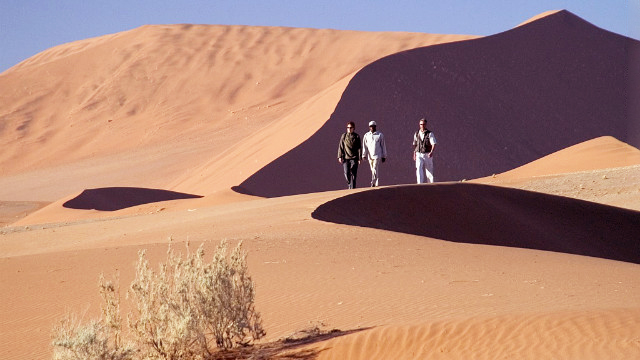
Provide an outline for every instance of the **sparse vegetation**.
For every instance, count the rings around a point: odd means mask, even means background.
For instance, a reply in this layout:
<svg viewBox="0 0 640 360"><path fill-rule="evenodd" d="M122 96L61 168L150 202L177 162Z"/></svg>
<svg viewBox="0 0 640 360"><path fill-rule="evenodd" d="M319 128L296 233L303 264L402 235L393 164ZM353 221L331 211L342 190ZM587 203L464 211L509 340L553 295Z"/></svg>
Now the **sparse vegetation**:
<svg viewBox="0 0 640 360"><path fill-rule="evenodd" d="M127 298L133 302L134 313L129 314L128 321L133 343L123 346L121 336L120 298L118 286L100 276L100 292L104 302L101 319L84 325L70 317L62 321L53 331L54 359L61 360L88 359L164 359L168 360L187 359L215 359L219 351L247 345L265 335L260 316L254 307L255 290L253 282L248 273L246 254L239 243L227 260L227 244L224 240L218 247L211 262L206 262L202 245L193 255L188 253L184 259L169 248L167 262L162 264L157 272L151 269L144 250L140 252L136 269L136 275L129 289Z"/></svg>
<svg viewBox="0 0 640 360"><path fill-rule="evenodd" d="M54 327L53 334L53 343L54 348L53 359L58 360L121 360L134 359L135 349L132 345L128 344L124 346L121 342L121 325L119 289L117 283L107 281L101 274L99 283L100 293L104 302L102 309L102 318L98 320L93 320L83 325L76 315L70 314Z"/></svg>

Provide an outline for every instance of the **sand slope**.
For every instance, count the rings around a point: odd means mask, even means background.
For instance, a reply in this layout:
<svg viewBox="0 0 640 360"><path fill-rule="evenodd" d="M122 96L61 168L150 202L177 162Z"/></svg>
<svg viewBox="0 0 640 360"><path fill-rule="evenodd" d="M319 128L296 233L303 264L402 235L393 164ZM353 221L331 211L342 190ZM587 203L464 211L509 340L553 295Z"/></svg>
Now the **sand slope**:
<svg viewBox="0 0 640 360"><path fill-rule="evenodd" d="M404 51L376 61L359 71L349 84L329 121L312 137L240 184L248 193L263 196L274 196L344 188L343 182L330 160L336 150L338 137L347 121L354 121L360 134L366 133L369 120L376 121L387 142L388 160L382 167L380 180L383 185L415 183L411 143L419 118L426 115L439 143L435 159L436 177L440 181L468 179L504 172L559 150L593 138L608 135L636 147L640 147L640 114L627 111L633 106L632 87L633 69L628 64L640 47L640 42L598 28L566 11L560 11L505 32L483 38ZM270 182L283 168L291 172L305 168L305 178L289 177L277 182ZM367 186L367 170L359 183Z"/></svg>
<svg viewBox="0 0 640 360"><path fill-rule="evenodd" d="M640 218L640 160L633 112L622 114L624 87L617 85L620 43L636 48L636 42L597 29L566 12L555 12L496 36L396 53L410 48L471 37L300 29L209 26L151 26L52 48L0 75L0 87L13 90L0 96L0 216L13 224L0 228L0 351L3 359L51 359L50 332L54 323L69 311L91 318L99 314L98 275L118 273L123 291L132 279L138 250L147 248L152 265L164 259L170 237L176 250L204 243L208 252L221 240L244 243L257 289L257 309L262 312L269 342L314 325L341 331L273 349L272 358L322 359L423 358L464 359L524 358L611 359L640 357L640 272L635 234ZM335 144L350 111L415 115L433 97L446 107L433 116L467 115L466 127L433 121L441 144L438 170L465 163L469 170L492 176L467 183L392 186L373 189L318 191L341 188L341 171L334 158ZM409 163L399 166L400 151L396 149L383 181L413 182ZM501 48L508 44L528 53L527 65L540 71L510 81L517 56ZM426 98L414 98L404 85L415 85L413 73L436 75ZM505 86L491 82L464 57L468 48L486 56L481 63ZM552 73L586 76L592 85L566 89ZM563 136L526 137L540 118ZM380 129L396 140L413 122L381 125ZM462 133L469 144L491 144L487 149L459 152L455 138ZM604 106L610 117L590 115L582 107L588 101ZM422 70L425 55L441 60L435 72ZM599 57L615 68L594 79ZM381 82L365 89L355 86L362 78ZM522 117L507 123L511 103ZM269 198L241 194L237 190L264 195L302 194ZM383 64L402 65L402 71L380 71ZM395 88L394 73L410 79ZM562 98L538 107L554 93ZM417 201L432 204L427 215ZM484 96L476 86L482 84L492 93ZM469 73L444 66L457 63ZM367 113L356 119L361 130ZM588 70L576 65L587 59ZM540 93L542 83L553 85ZM559 53L551 65L545 60Z"/></svg>
<svg viewBox="0 0 640 360"><path fill-rule="evenodd" d="M570 312L528 314L516 316L476 317L469 319L435 322L418 325L392 326L378 328L332 339L318 346L309 347L312 354L317 355L317 359L382 359L390 358L407 359L506 359L510 358L527 359L552 359L557 358L594 359L623 359L636 357L638 349L637 339L640 334L636 322L638 318L638 310L620 309L603 312Z"/></svg>
<svg viewBox="0 0 640 360"><path fill-rule="evenodd" d="M1 200L38 200L51 201L90 188L130 186L171 190L185 179L196 178L197 184L178 191L204 195L236 185L270 161L306 139L328 118L345 85L339 82L375 59L398 51L431 44L469 38L469 36L399 33L374 33L286 28L198 25L174 25L170 26L146 26L125 32L58 46L35 56L0 74L0 88L7 89L0 98L0 122L4 128L0 135L0 170L3 174L0 193ZM294 131L285 134L260 152L261 158L251 158L246 171L227 171L239 160L235 158L207 167L209 161L218 160L246 139L252 139L240 148L244 154L257 153L249 149L262 142L263 131L289 129L293 125ZM223 170L233 182L213 189L205 179L218 176ZM320 105L310 109L310 101Z"/></svg>
<svg viewBox="0 0 640 360"><path fill-rule="evenodd" d="M312 213L313 217L320 220L352 225L376 228L456 242L535 249L591 256L640 264L640 248L637 231L640 220L640 212L533 192L475 184L455 184L417 185L385 188L374 191L361 192L336 199L323 204Z"/></svg>
<svg viewBox="0 0 640 360"><path fill-rule="evenodd" d="M640 211L640 150L620 141L610 137L599 137L559 151L515 169L488 177L479 179L475 182L493 185L510 187L585 200Z"/></svg>

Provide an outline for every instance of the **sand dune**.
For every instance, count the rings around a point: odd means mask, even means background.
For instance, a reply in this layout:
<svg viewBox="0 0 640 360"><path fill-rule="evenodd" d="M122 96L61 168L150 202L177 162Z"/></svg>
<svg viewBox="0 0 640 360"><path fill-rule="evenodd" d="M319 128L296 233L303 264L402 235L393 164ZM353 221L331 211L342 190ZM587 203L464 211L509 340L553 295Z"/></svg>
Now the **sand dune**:
<svg viewBox="0 0 640 360"><path fill-rule="evenodd" d="M343 337L337 337L317 346L310 346L311 351L319 359L381 359L388 358L411 359L495 359L499 358L540 359L558 358L559 354L572 354L571 358L590 359L619 359L634 358L637 354L637 338L640 334L634 320L638 318L638 310L621 309L614 311L592 312L569 312L498 317L481 317L415 325L381 327L368 331L357 332Z"/></svg>
<svg viewBox="0 0 640 360"><path fill-rule="evenodd" d="M479 179L472 181L485 184L510 187L562 196L640 211L640 150L610 137L601 137L572 146L507 172Z"/></svg>
<svg viewBox="0 0 640 360"><path fill-rule="evenodd" d="M526 248L583 255L636 263L640 263L640 246L637 232L640 219L639 212L561 197L520 190L475 184L454 183L429 186L414 185L387 188L348 195L328 202L317 208L312 215L316 219L338 223L375 228L457 242Z"/></svg>
<svg viewBox="0 0 640 360"><path fill-rule="evenodd" d="M640 46L640 42L602 30L566 11L561 11L502 33L483 38L410 50L389 56L369 64L354 76L329 120L315 135L240 184L248 193L263 196L276 196L344 188L343 182L336 165L329 161L335 151L337 139L347 121L354 121L360 133L367 132L367 122L374 119L386 137L389 159L381 168L381 184L388 185L415 182L410 144L419 118L426 115L439 143L435 159L436 177L439 181L470 179L507 171L559 150L593 138L608 135L636 147L640 146L639 114L632 115L628 110L632 105L629 61ZM304 178L289 177L273 183L268 180L277 177L282 168L291 171L306 168ZM361 178L360 183L366 185L366 179Z"/></svg>
<svg viewBox="0 0 640 360"><path fill-rule="evenodd" d="M636 148L609 136L602 137L583 142L561 150L517 168L501 173L499 177L508 179L537 177L565 173L623 167L640 164L640 150Z"/></svg>
<svg viewBox="0 0 640 360"><path fill-rule="evenodd" d="M178 250L187 242L211 251L219 241L242 242L249 253L249 267L257 288L257 309L262 313L272 357L307 359L435 358L450 359L539 358L612 359L640 357L640 289L636 230L640 221L640 133L626 71L627 54L638 50L638 42L599 29L563 10L542 15L516 28L490 37L227 26L149 26L52 48L0 74L0 88L11 90L0 96L0 221L11 225L0 227L0 351L4 359L51 359L50 330L68 310L91 318L99 314L98 274L119 274L123 290L132 279L138 250L145 248L152 264L164 259L170 237ZM375 118L389 139L391 155L381 177L385 184L413 183L409 149L402 144L422 112L429 111L439 142L436 176L445 179L484 177L470 182L391 186L374 189L341 190L341 171L334 158L336 141L347 119L356 121L361 133L368 118ZM284 346L274 341L317 324L333 333ZM360 185L368 175L366 167L361 172Z"/></svg>
<svg viewBox="0 0 640 360"><path fill-rule="evenodd" d="M229 188L308 137L326 120L336 103L331 98L324 108L310 112L308 102L323 96L332 86L377 58L402 50L443 42L471 38L470 36L402 33L377 33L266 27L176 25L172 26L146 26L125 32L63 45L46 51L0 74L0 88L9 89L0 99L0 120L6 130L0 133L0 170L3 174L0 195L3 200L39 200L50 201L91 188L127 186L177 190L170 187L187 179L197 178L201 188L178 190L189 193L200 193L207 184L202 178L219 177L218 169L236 165L235 158L214 168L206 167L208 161L218 159L245 139L252 139L246 146L254 146L263 132L278 126L286 129L294 124L295 132L272 143L272 150L260 152L265 158L255 163L251 158L248 168L234 183L218 188L208 188L205 194ZM282 124L287 115L295 116Z"/></svg>

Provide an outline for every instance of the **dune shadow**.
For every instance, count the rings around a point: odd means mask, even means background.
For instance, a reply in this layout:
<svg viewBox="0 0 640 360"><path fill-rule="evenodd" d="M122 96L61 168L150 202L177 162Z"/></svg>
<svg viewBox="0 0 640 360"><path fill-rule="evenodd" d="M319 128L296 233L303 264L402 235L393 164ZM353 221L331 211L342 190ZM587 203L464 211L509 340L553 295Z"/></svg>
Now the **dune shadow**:
<svg viewBox="0 0 640 360"><path fill-rule="evenodd" d="M558 252L636 263L640 264L640 245L638 234L640 227L640 212L573 199L522 190L467 183L450 183L446 184L397 186L356 193L332 200L318 207L312 214L313 218L329 222L375 228L429 237L453 242L525 248Z"/></svg>
<svg viewBox="0 0 640 360"><path fill-rule="evenodd" d="M323 126L307 140L258 171L239 185L256 196L273 197L346 188L341 167L335 159L338 141L347 121L354 121L361 137L368 129L368 121L375 120L385 137L388 153L387 160L380 170L380 185L406 184L415 182L411 143L420 117L425 116L438 141L435 160L437 181L455 181L488 176L515 168L564 148L601 136L612 136L633 146L640 146L637 128L638 116L629 110L637 102L631 101L630 79L639 79L640 72L631 73L630 59L640 52L640 42L598 28L567 11L562 11L536 21L492 36L407 50L377 60L364 67L351 79L333 113ZM361 166L358 183L366 185L370 172L366 166Z"/></svg>
<svg viewBox="0 0 640 360"><path fill-rule="evenodd" d="M255 194L250 191L246 188L241 186L233 186L232 185L231 190L237 193L245 195L249 195L254 196Z"/></svg>
<svg viewBox="0 0 640 360"><path fill-rule="evenodd" d="M67 208L87 210L114 211L135 206L151 203L172 200L198 198L203 196L158 189L141 188L131 187L104 187L106 188L87 189L74 198L64 203L63 207Z"/></svg>

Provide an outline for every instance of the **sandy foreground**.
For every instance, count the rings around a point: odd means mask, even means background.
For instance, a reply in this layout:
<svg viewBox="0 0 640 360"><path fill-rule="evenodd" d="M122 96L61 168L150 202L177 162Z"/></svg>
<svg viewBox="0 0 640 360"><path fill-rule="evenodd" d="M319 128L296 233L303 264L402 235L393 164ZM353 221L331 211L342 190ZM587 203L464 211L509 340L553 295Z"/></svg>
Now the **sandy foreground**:
<svg viewBox="0 0 640 360"><path fill-rule="evenodd" d="M640 227L640 150L611 136L600 136L565 148L517 168L471 181L326 191L267 198L237 193L232 188L314 134L331 114L353 75L371 61L402 50L444 42L475 38L449 35L365 33L297 29L186 27L148 27L58 47L37 56L0 75L1 84L23 84L11 102L4 98L2 120L17 132L4 132L0 182L0 340L2 359L49 359L51 327L70 310L91 319L99 313L98 275L118 273L123 290L132 280L138 251L146 248L152 262L163 261L170 239L176 249L183 249L185 242L211 250L224 238L232 244L242 240L257 289L257 306L268 332L264 344L316 326L333 333L273 350L272 358L323 359L548 359L628 359L640 357L640 250L634 230ZM100 67L90 74L82 70L52 91L36 84L56 83L56 73L89 62ZM226 73L214 66L210 74L220 74L222 87L198 81L198 68L214 60L234 69ZM248 157L247 133L263 135L261 152ZM189 46L170 47L176 43L212 46L210 52L195 53ZM153 68L179 67L163 78L152 78ZM162 81L166 87L135 87L138 81ZM215 92L215 103L186 93ZM432 202L426 213L412 203L416 198ZM361 166L358 184L365 185L370 171ZM247 43L248 55L233 45ZM341 177L341 167L335 162L336 177ZM295 176L287 169L281 169L283 176ZM277 47L266 46L278 38Z"/></svg>

